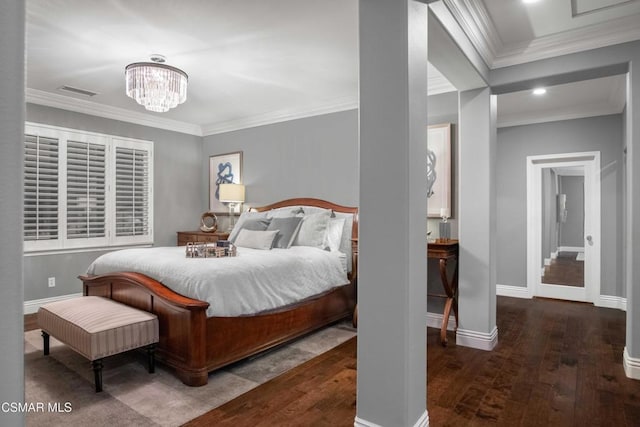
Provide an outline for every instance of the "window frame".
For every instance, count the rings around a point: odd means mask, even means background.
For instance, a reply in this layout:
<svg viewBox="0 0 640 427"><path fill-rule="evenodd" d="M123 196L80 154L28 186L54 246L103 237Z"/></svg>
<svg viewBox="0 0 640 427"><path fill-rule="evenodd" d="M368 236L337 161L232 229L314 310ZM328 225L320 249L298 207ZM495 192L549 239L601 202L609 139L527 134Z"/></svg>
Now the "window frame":
<svg viewBox="0 0 640 427"><path fill-rule="evenodd" d="M92 250L98 250L104 248L151 245L154 241L153 213L154 199L153 183L154 179L154 141L137 139L61 127L29 122L25 122L25 129L23 137L23 148L26 140L26 134L58 139L58 223L57 238L48 240L25 240L24 217L23 221L23 233L24 253L33 255L40 253L78 252L83 249ZM67 145L69 140L76 142L84 142L105 145L105 237L76 238L68 238L67 219L68 212L67 199ZM116 236L115 224L116 198L115 172L116 166L116 147L123 147L146 151L148 155L148 175L147 234L135 236ZM27 160L23 159L23 168Z"/></svg>

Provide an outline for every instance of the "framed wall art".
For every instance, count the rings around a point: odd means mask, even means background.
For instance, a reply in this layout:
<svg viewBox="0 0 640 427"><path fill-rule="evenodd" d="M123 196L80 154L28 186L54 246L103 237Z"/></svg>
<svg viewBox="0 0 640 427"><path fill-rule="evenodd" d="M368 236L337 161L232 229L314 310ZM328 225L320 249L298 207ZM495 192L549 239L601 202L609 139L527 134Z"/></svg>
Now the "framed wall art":
<svg viewBox="0 0 640 427"><path fill-rule="evenodd" d="M432 187L432 193L428 200L428 218L441 218L445 213L447 217L452 217L451 208L451 133L452 125L449 123L434 125L428 127L428 135L427 148L433 153L431 158L435 157L435 181Z"/></svg>
<svg viewBox="0 0 640 427"><path fill-rule="evenodd" d="M209 195L210 201L209 210L218 214L228 214L229 210L227 205L219 201L219 184L242 184L242 151L236 152L210 156L209 163ZM241 204L237 204L236 209L240 209Z"/></svg>

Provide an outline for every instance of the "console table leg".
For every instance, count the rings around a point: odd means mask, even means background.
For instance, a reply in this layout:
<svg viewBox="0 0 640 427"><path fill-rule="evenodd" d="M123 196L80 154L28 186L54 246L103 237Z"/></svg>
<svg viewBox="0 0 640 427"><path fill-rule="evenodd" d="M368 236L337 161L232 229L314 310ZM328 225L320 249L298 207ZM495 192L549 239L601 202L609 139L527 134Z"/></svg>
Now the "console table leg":
<svg viewBox="0 0 640 427"><path fill-rule="evenodd" d="M447 298L445 305L443 316L443 320L441 330L441 342L443 346L447 346L448 342L447 335L447 331L449 316L452 308L453 298Z"/></svg>
<svg viewBox="0 0 640 427"><path fill-rule="evenodd" d="M450 312L452 307L452 303L454 296L454 294L448 279L447 274L447 265L448 263L446 258L441 258L439 262L439 266L441 281L445 291L447 297L444 311L443 315L443 319L441 329L441 342L443 346L446 346L448 342L446 335Z"/></svg>

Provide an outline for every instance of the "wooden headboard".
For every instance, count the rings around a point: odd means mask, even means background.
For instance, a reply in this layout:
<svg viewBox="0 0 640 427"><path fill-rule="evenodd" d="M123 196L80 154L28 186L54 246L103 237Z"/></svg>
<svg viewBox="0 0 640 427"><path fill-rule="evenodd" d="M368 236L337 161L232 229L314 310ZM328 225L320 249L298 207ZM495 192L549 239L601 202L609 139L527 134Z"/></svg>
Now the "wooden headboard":
<svg viewBox="0 0 640 427"><path fill-rule="evenodd" d="M290 206L310 206L328 209L338 212L354 214L353 215L352 240L357 240L358 236L358 208L339 205L328 201L312 198L294 198L281 201L265 206L250 208L259 212Z"/></svg>

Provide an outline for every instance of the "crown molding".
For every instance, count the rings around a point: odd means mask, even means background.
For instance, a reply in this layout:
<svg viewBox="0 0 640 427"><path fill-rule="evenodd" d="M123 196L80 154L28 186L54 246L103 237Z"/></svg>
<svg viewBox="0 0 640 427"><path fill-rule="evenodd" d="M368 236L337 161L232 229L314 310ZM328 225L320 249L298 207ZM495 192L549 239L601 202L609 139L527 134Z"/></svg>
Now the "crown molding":
<svg viewBox="0 0 640 427"><path fill-rule="evenodd" d="M461 27L487 65L492 69L494 59L503 48L503 44L483 2L466 0L442 0Z"/></svg>
<svg viewBox="0 0 640 427"><path fill-rule="evenodd" d="M559 121L617 114L622 112L624 105L620 106L619 103L608 103L603 103L589 104L572 107L569 112L566 108L521 113L519 114L498 114L499 119L497 125L498 128L502 128L516 126L540 123Z"/></svg>
<svg viewBox="0 0 640 427"><path fill-rule="evenodd" d="M497 31L483 2L468 0L442 0L469 38L475 48L489 67L495 69L578 52L636 40L640 39L640 19L638 14L631 15L593 25L546 36L536 38L525 43L506 45L502 42Z"/></svg>
<svg viewBox="0 0 640 427"><path fill-rule="evenodd" d="M537 38L525 44L507 46L493 61L492 68L500 68L579 52L627 42L640 39L640 15L635 14L598 24Z"/></svg>
<svg viewBox="0 0 640 427"><path fill-rule="evenodd" d="M162 118L121 108L104 105L89 101L56 94L35 89L26 88L26 102L51 107L57 108L125 122L167 130L199 136L202 136L202 130L200 126L195 124L185 122Z"/></svg>
<svg viewBox="0 0 640 427"><path fill-rule="evenodd" d="M206 136L244 129L315 116L337 112L358 109L358 96L346 96L322 105L305 109L291 108L230 120L222 122L217 122L202 126L202 136Z"/></svg>

